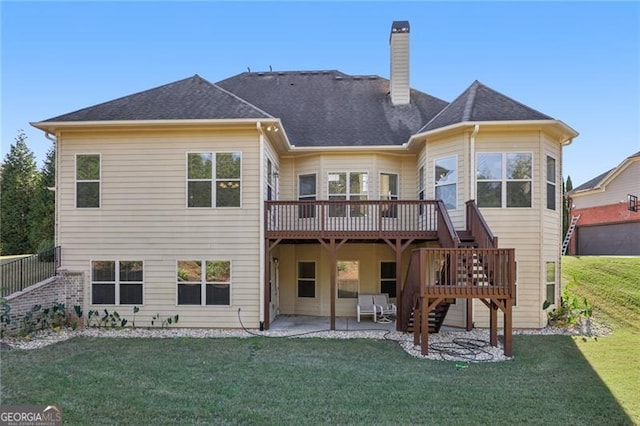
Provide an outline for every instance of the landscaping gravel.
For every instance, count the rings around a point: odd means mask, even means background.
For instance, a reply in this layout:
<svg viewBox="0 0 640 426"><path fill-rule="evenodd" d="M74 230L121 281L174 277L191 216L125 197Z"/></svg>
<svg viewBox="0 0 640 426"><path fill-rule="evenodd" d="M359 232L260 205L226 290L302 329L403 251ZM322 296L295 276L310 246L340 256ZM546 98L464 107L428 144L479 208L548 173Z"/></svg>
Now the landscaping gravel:
<svg viewBox="0 0 640 426"><path fill-rule="evenodd" d="M244 338L256 336L263 336L277 338L306 338L311 337L333 339L349 339L353 338L380 339L395 341L409 354L418 358L454 361L459 363L474 362L488 362L503 361L512 359L503 355L502 335L498 335L498 347L489 346L489 329L484 329L445 331L429 335L429 354L425 356L421 355L420 346L413 345L413 334L393 331L331 331L292 333L285 330L262 331L237 329L202 329L168 328L155 329L143 328L108 329L102 328L83 328L78 330L64 329L58 332L51 330L39 331L25 338L5 338L0 343L2 350L16 349L21 350L37 349L75 337L106 338L114 337L125 338ZM605 326L591 322L563 328L554 327L526 330L514 330L514 334L541 335L559 334L568 335L599 336L608 334L612 331Z"/></svg>

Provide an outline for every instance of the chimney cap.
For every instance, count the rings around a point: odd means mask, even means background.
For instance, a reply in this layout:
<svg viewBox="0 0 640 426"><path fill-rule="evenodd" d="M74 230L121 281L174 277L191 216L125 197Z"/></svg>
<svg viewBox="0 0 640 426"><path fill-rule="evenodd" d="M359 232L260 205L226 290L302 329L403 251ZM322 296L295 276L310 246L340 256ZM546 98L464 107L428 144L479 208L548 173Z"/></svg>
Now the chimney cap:
<svg viewBox="0 0 640 426"><path fill-rule="evenodd" d="M409 21L393 21L391 31L393 33L409 33L410 29Z"/></svg>

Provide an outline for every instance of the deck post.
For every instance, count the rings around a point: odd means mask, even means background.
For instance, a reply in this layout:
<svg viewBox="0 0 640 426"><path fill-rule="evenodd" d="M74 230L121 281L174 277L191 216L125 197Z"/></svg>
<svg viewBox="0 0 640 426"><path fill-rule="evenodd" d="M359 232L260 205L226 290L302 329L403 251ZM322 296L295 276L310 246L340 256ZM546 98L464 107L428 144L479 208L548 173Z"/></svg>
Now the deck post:
<svg viewBox="0 0 640 426"><path fill-rule="evenodd" d="M495 299L490 299L489 307L490 311L490 345L496 347L497 345L497 315L498 307L494 300Z"/></svg>
<svg viewBox="0 0 640 426"><path fill-rule="evenodd" d="M426 296L422 298L421 307L421 355L428 355L428 347L429 329L428 325L429 313L429 300Z"/></svg>
<svg viewBox="0 0 640 426"><path fill-rule="evenodd" d="M473 328L473 299L471 298L467 298L466 301L466 330L470 332Z"/></svg>
<svg viewBox="0 0 640 426"><path fill-rule="evenodd" d="M397 310L396 317L396 331L402 331L402 325L398 319L398 318L402 318L403 307L402 304L401 273L402 269L401 267L402 251L403 251L401 239L396 239L395 242L396 269L396 306Z"/></svg>
<svg viewBox="0 0 640 426"><path fill-rule="evenodd" d="M512 299L506 299L504 302L505 307L504 314L504 355L508 357L512 357Z"/></svg>
<svg viewBox="0 0 640 426"><path fill-rule="evenodd" d="M329 247L329 256L330 278L330 317L330 330L336 330L336 296L337 298L336 289L336 275L337 263L336 248L335 239L331 237Z"/></svg>
<svg viewBox="0 0 640 426"><path fill-rule="evenodd" d="M414 340L414 345L419 345L420 343L420 339L421 333L420 329L421 323L421 312L419 308L413 308L414 314L414 324L413 328Z"/></svg>
<svg viewBox="0 0 640 426"><path fill-rule="evenodd" d="M271 273L270 268L270 252L271 254L270 245L270 240L265 238L265 247L264 254L265 252L264 271L264 296L263 301L264 311L263 326L264 330L268 330L270 327L270 309L269 311L271 291L270 286L270 277Z"/></svg>

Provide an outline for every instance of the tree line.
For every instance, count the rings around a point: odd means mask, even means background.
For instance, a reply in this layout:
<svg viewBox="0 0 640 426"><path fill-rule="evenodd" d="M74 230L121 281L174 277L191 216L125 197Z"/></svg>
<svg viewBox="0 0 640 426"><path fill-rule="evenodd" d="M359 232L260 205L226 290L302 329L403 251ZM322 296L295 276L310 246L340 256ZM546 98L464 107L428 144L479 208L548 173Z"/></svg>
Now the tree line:
<svg viewBox="0 0 640 426"><path fill-rule="evenodd" d="M19 132L0 166L0 255L24 254L41 252L54 247L55 217L55 193L48 188L55 188L55 147L50 148L41 169L37 168L35 156L28 146L26 134L22 131Z"/></svg>

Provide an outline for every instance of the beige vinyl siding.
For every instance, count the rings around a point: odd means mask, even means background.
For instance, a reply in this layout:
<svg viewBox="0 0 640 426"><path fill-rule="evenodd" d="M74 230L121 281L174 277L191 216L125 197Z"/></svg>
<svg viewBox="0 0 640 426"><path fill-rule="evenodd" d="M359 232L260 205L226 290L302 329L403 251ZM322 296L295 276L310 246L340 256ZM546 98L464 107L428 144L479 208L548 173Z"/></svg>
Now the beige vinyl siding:
<svg viewBox="0 0 640 426"><path fill-rule="evenodd" d="M368 153L361 154L339 153L321 153L317 154L307 154L296 157L287 157L282 159L280 182L280 200L296 200L298 196L298 176L308 174L317 174L317 199L326 200L328 196L328 174L334 172L368 172L369 179L368 198L373 201L379 198L379 185L380 173L394 173L399 175L400 199L415 199L415 157L411 155L403 155Z"/></svg>
<svg viewBox="0 0 640 426"><path fill-rule="evenodd" d="M636 158L606 184L603 191L598 190L590 193L580 194L574 194L572 198L573 203L577 209L622 203L627 203L627 194L639 195L640 191L640 158Z"/></svg>
<svg viewBox="0 0 640 426"><path fill-rule="evenodd" d="M102 305L90 306L90 260L131 259L144 260L144 305L136 316L136 326L148 326L152 315L159 313L163 317L180 314L180 327L240 327L236 311L241 308L245 326L257 327L259 322L259 223L259 137L256 131L209 131L175 132L170 130L162 132L103 132L99 135L83 133L64 133L59 138L60 169L58 199L60 210L59 232L63 255L62 268L85 273L85 311L93 308L116 310L131 321L131 307ZM241 208L201 208L191 209L186 207L186 152L225 152L238 151L242 154ZM177 260L230 260L232 264L231 291L231 306L177 306L176 264ZM102 157L101 207L97 209L75 209L74 164L75 153L100 152Z"/></svg>
<svg viewBox="0 0 640 426"><path fill-rule="evenodd" d="M494 235L499 236L499 247L514 248L516 252L518 293L518 302L513 311L513 326L519 328L543 326L542 319L542 274L543 254L541 250L543 222L541 218L542 212L546 207L546 181L544 171L546 167L543 146L543 135L536 131L515 133L482 131L482 127L476 138L476 153L489 152L501 153L508 152L532 152L533 158L532 208L480 208L482 213ZM481 302L474 300L474 320L477 326L488 327L488 310Z"/></svg>
<svg viewBox="0 0 640 426"><path fill-rule="evenodd" d="M285 314L329 316L331 304L330 279L330 265L328 252L319 244L302 244L298 245L282 245L280 255L288 261L280 263L279 273L280 279L280 313ZM395 261L395 253L387 244L344 244L337 253L337 261L358 261L360 284L359 290L361 294L371 294L380 293L380 261ZM298 261L316 261L316 298L297 298L297 265ZM336 315L355 317L357 299L336 299ZM400 276L403 280L408 266L411 250L407 249L403 254Z"/></svg>
<svg viewBox="0 0 640 426"><path fill-rule="evenodd" d="M428 160L425 167L426 181L426 199L435 199L435 161L447 157L455 157L457 162L457 171L458 175L457 186L457 205L455 209L448 210L449 215L455 228L459 230L465 229L465 203L468 199L468 172L468 164L466 152L467 143L466 134L460 134L437 140L428 142Z"/></svg>

